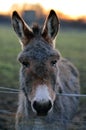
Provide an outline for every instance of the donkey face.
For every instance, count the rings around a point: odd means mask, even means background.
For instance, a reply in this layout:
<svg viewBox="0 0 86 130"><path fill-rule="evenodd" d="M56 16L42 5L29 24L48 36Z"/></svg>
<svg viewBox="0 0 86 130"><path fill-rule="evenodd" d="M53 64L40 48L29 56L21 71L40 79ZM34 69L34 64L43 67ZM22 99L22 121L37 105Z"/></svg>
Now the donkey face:
<svg viewBox="0 0 86 130"><path fill-rule="evenodd" d="M52 10L51 10L49 15L46 20L44 25L43 28L39 29L41 28L37 25L36 25L31 28L28 26L26 24L23 19L19 16L17 12L13 12L12 21L12 22L14 29L18 36L21 42L23 49L21 53L19 54L18 59L20 62L22 66L20 74L20 78L21 88L24 88L27 94L27 97L28 99L31 103L31 107L33 111L34 112L38 114L36 115L45 115L52 110L56 95L55 91L56 89L57 80L58 70L58 64L60 59L60 55L58 51L56 51L53 47L53 41L58 31L59 25L59 21L54 11Z"/></svg>

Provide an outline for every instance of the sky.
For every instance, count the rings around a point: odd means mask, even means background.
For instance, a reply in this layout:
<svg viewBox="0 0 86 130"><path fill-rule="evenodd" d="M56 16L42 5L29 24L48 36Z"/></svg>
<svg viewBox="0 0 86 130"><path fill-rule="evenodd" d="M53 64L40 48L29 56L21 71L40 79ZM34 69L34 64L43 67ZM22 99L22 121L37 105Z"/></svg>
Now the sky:
<svg viewBox="0 0 86 130"><path fill-rule="evenodd" d="M79 17L86 16L86 0L2 0L4 1L0 0L0 13L6 13L11 9L12 5L16 3L20 5L20 6L25 3L35 4L39 4L42 5L45 10L48 10L53 9L61 12L67 15L68 15L73 18L77 18Z"/></svg>

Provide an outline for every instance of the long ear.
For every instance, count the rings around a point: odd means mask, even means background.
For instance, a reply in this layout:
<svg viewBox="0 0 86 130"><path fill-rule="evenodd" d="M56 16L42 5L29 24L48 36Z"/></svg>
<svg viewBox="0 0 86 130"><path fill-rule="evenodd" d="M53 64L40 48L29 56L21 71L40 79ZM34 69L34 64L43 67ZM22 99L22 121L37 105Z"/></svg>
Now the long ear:
<svg viewBox="0 0 86 130"><path fill-rule="evenodd" d="M21 41L24 47L25 46L26 46L31 38L33 37L33 33L30 27L28 26L27 25L24 21L15 10L12 15L12 24L15 31Z"/></svg>
<svg viewBox="0 0 86 130"><path fill-rule="evenodd" d="M48 17L47 18L44 24L43 31L42 29L42 34L46 32L47 36L48 35L53 41L54 39L57 34L59 27L59 20L54 10L51 10Z"/></svg>

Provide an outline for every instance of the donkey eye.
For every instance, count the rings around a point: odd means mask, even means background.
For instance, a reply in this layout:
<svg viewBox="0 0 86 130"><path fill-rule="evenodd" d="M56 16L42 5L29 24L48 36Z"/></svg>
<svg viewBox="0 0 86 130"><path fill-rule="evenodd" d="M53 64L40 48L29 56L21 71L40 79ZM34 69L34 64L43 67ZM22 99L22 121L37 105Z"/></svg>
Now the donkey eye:
<svg viewBox="0 0 86 130"><path fill-rule="evenodd" d="M51 62L51 66L55 66L57 62L57 60L52 60Z"/></svg>
<svg viewBox="0 0 86 130"><path fill-rule="evenodd" d="M25 67L29 67L30 66L29 62L25 61L22 62L22 63Z"/></svg>

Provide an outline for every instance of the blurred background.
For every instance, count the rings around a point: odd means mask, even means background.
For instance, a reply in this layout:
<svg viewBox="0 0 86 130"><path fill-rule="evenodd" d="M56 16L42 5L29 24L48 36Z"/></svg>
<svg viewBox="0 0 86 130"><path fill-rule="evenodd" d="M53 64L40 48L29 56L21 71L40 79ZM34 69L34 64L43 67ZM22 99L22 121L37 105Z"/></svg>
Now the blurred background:
<svg viewBox="0 0 86 130"><path fill-rule="evenodd" d="M78 69L80 73L81 94L86 94L86 0L34 0L10 0L2 1L0 0L0 87L7 87L13 89L13 88L18 89L19 87L19 71L20 65L17 60L17 56L20 51L21 51L21 47L19 43L16 35L13 30L11 23L11 16L13 11L16 10L24 19L29 26L30 26L35 22L39 23L41 27L42 26L44 22L46 17L51 9L55 10L60 20L60 28L59 33L56 40L56 46L60 51L63 57L64 57L70 60ZM15 93L3 92L1 88L0 91L0 130L14 130L15 115L17 107L18 96L19 95ZM80 104L78 110L77 115L74 119L73 124L70 124L70 126L69 130L86 130L86 97L80 97Z"/></svg>

